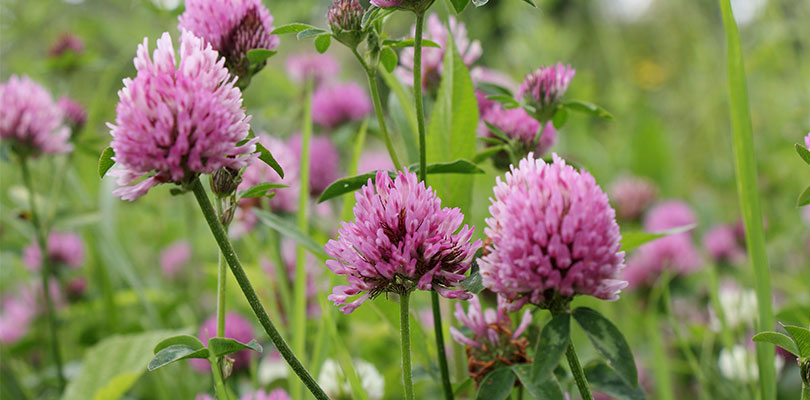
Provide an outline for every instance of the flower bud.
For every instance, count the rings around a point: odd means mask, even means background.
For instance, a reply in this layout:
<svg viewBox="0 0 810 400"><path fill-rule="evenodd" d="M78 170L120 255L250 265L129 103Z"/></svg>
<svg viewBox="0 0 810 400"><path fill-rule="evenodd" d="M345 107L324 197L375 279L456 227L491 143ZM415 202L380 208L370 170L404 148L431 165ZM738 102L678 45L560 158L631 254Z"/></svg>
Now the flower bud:
<svg viewBox="0 0 810 400"><path fill-rule="evenodd" d="M219 197L226 197L234 193L241 180L238 170L228 167L222 167L215 171L212 175L210 183L212 191Z"/></svg>
<svg viewBox="0 0 810 400"><path fill-rule="evenodd" d="M365 35L362 31L361 24L364 10L357 0L334 0L332 5L327 14L327 19L333 35L336 39L350 48L354 48L364 40Z"/></svg>
<svg viewBox="0 0 810 400"><path fill-rule="evenodd" d="M82 105L67 96L64 96L57 101L58 105L61 109L63 113L64 121L71 129L71 138L74 139L83 128L87 118L86 112Z"/></svg>
<svg viewBox="0 0 810 400"><path fill-rule="evenodd" d="M435 0L371 0L371 4L380 8L393 8L412 11L416 13L423 13L428 10Z"/></svg>
<svg viewBox="0 0 810 400"><path fill-rule="evenodd" d="M546 122L552 118L558 104L568 87L575 74L575 70L568 66L558 63L559 64L546 67L541 67L528 75L520 86L518 96L535 109L533 116L541 122Z"/></svg>

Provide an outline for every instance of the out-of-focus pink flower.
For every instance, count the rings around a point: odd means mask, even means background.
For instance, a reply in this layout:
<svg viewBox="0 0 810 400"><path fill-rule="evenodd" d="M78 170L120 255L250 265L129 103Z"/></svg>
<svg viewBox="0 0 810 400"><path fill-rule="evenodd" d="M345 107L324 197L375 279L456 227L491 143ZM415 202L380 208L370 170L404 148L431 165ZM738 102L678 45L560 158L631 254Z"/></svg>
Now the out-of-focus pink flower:
<svg viewBox="0 0 810 400"><path fill-rule="evenodd" d="M241 182L237 190L246 190L258 184L267 182L284 184L289 187L278 189L271 189L269 193L275 193L274 197L270 199L270 208L275 211L294 212L297 208L299 188L299 166L296 153L290 146L283 141L264 133L260 133L258 137L262 145L269 150L282 168L284 175L283 179L269 166L262 162L254 162L244 171ZM243 199L239 204L244 208L248 208L261 205L261 197L252 199Z"/></svg>
<svg viewBox="0 0 810 400"><path fill-rule="evenodd" d="M111 145L115 153L116 166L109 173L118 177L118 188L112 193L126 200L134 201L158 183L174 182L181 185L189 182L199 174L210 173L224 166L238 170L249 164L255 157L255 138L239 145L248 136L249 120L242 106L241 92L234 84L234 80L223 65L224 61L208 44L188 31L183 31L180 42L180 60L176 59L171 37L165 32L159 40L152 59L148 55L148 38L139 46L135 62L137 77L124 79L124 88L120 90L115 124L109 124L113 138Z"/></svg>
<svg viewBox="0 0 810 400"><path fill-rule="evenodd" d="M550 112L553 106L562 98L575 74L575 70L570 65L565 66L561 63L557 63L559 64L546 67L541 67L526 76L518 91L518 98L522 98L526 103L535 107L538 116L543 116L545 120L551 118Z"/></svg>
<svg viewBox="0 0 810 400"><path fill-rule="evenodd" d="M394 8L416 12L425 12L433 4L434 0L371 0L370 3L375 6L382 8Z"/></svg>
<svg viewBox="0 0 810 400"><path fill-rule="evenodd" d="M330 240L325 246L326 253L336 260L327 260L327 265L335 274L347 276L349 285L335 286L329 298L346 314L351 313L367 299L388 292L403 294L416 289L427 290L434 289L444 297L467 299L470 295L464 289L455 289L463 279L475 252L481 245L480 240L470 243L473 227L461 226L464 217L458 208L441 208L441 201L432 189L417 181L416 173L401 172L393 181L385 171L378 171L375 183L370 180L356 195L356 204L354 208L355 222L342 222L338 240ZM360 297L352 301L348 298L363 293Z"/></svg>
<svg viewBox="0 0 810 400"><path fill-rule="evenodd" d="M240 315L232 312L227 312L225 318L225 337L236 340L242 343L247 343L255 337L253 328L249 321ZM204 321L199 330L199 338L206 347L209 338L217 337L217 315L213 315ZM243 350L229 355L234 361L233 368L234 372L248 366L251 358L255 353L250 350ZM189 361L192 367L197 371L203 373L210 373L210 363L204 359L190 359Z"/></svg>
<svg viewBox="0 0 810 400"><path fill-rule="evenodd" d="M810 133L808 133L805 137L804 139L805 145L809 150L810 148Z"/></svg>
<svg viewBox="0 0 810 400"><path fill-rule="evenodd" d="M65 122L70 126L73 134L74 135L80 131L84 125L87 117L85 109L81 104L66 96L62 96L57 102L63 113Z"/></svg>
<svg viewBox="0 0 810 400"><path fill-rule="evenodd" d="M737 240L733 227L726 224L719 224L705 233L703 237L703 244L710 255L715 262L728 262L734 264L742 263L746 258L746 251Z"/></svg>
<svg viewBox="0 0 810 400"><path fill-rule="evenodd" d="M261 262L262 269L269 275L278 281L278 284L285 285L292 287L296 277L296 245L294 241L286 240L281 243L281 256L287 275L279 282L276 265L268 260L264 259ZM307 253L305 263L306 279L307 315L310 317L317 317L320 313L319 301L317 297L319 293L318 280L320 277L323 264L318 262L311 254Z"/></svg>
<svg viewBox="0 0 810 400"><path fill-rule="evenodd" d="M374 148L365 150L358 161L357 172L359 174L367 173L379 170L394 171L394 166L386 149L382 148Z"/></svg>
<svg viewBox="0 0 810 400"><path fill-rule="evenodd" d="M491 243L485 249L485 256L478 261L484 286L511 301L510 310L517 310L527 302L545 307L558 296L569 298L579 294L588 295L607 300L616 300L627 283L617 278L624 265L624 252L619 250L621 237L614 210L610 207L607 196L587 171L579 172L555 154L550 165L530 154L507 172L505 182L498 177L496 183L485 234Z"/></svg>
<svg viewBox="0 0 810 400"><path fill-rule="evenodd" d="M548 151L557 142L557 131L551 122L547 122L541 133L539 132L541 124L521 108L509 109L505 109L496 104L486 113L481 116L482 120L488 122L499 130L509 138L516 140L515 150L519 158L523 158L528 153L533 152L536 157L540 157ZM496 137L485 124L484 126L487 137Z"/></svg>
<svg viewBox="0 0 810 400"><path fill-rule="evenodd" d="M68 282L66 286L67 296L69 300L74 301L79 299L83 297L87 287L88 283L86 278L80 276L72 279Z"/></svg>
<svg viewBox="0 0 810 400"><path fill-rule="evenodd" d="M658 195L658 191L655 185L650 181L644 178L627 176L615 181L611 187L610 192L610 197L613 203L616 207L618 217L623 220L633 220L641 216L646 209L655 201Z"/></svg>
<svg viewBox="0 0 810 400"><path fill-rule="evenodd" d="M192 256L192 249L189 242L182 240L171 244L162 250L160 256L160 266L164 276L170 279L176 277L181 270L188 264Z"/></svg>
<svg viewBox="0 0 810 400"><path fill-rule="evenodd" d="M289 55L285 63L286 70L289 78L298 83L302 83L311 78L317 88L319 84L333 80L339 72L340 67L336 59L332 56L328 54L308 53Z"/></svg>
<svg viewBox="0 0 810 400"><path fill-rule="evenodd" d="M480 84L493 84L507 89L514 93L518 90L518 86L512 78L502 72L484 67L478 66L470 69L470 77L474 85L478 86Z"/></svg>
<svg viewBox="0 0 810 400"><path fill-rule="evenodd" d="M427 19L426 28L424 38L431 40L441 47L422 47L422 84L424 89L434 89L438 87L443 73L443 60L448 44L448 31L445 25L436 14L431 14ZM462 60L468 67L482 55L482 48L478 40L470 42L467 36L466 26L453 16L449 16L448 20L456 51L460 54ZM409 47L402 50L400 54L400 65L395 72L403 82L409 85L413 83L414 47ZM415 36L415 25L411 30L411 35Z"/></svg>
<svg viewBox="0 0 810 400"><path fill-rule="evenodd" d="M316 196L319 194L340 176L340 156L337 148L329 137L321 135L311 137L310 143L309 184L311 193ZM296 157L300 166L301 144L301 134L296 134L288 140L288 145L290 149Z"/></svg>
<svg viewBox="0 0 810 400"><path fill-rule="evenodd" d="M46 89L26 76L19 77L13 74L10 79L0 85L0 138L5 141L11 141L19 151L37 157L40 153L51 154L65 153L72 150L73 146L69 142L70 130L63 122L63 114L62 110Z"/></svg>
<svg viewBox="0 0 810 400"><path fill-rule="evenodd" d="M212 396L206 393L199 393L195 398L195 400L215 400Z"/></svg>
<svg viewBox="0 0 810 400"><path fill-rule="evenodd" d="M237 75L242 76L248 74L250 66L246 56L248 51L255 49L262 49L275 50L279 44L279 38L275 35L271 35L273 18L268 9L263 5L261 0L233 0L225 2L218 0L186 0L184 13L178 17L178 27L180 31L187 30L209 43L224 56L229 67Z"/></svg>
<svg viewBox="0 0 810 400"><path fill-rule="evenodd" d="M75 269L81 267L84 262L84 243L80 236L74 233L66 233L52 232L48 238L47 245L49 260L52 267L65 266ZM23 250L23 263L30 271L39 271L42 264L42 255L38 244L35 240Z"/></svg>
<svg viewBox="0 0 810 400"><path fill-rule="evenodd" d="M668 269L674 274L687 274L700 267L700 257L693 243L690 231L677 234L666 236L645 244L638 248L635 253L629 258L627 267L623 273L623 278L627 280L632 288L646 284L652 284L658 277L664 269ZM647 213L644 222L645 231L654 233L685 226L696 223L697 219L691 208L683 201L671 200L657 205Z"/></svg>
<svg viewBox="0 0 810 400"><path fill-rule="evenodd" d="M10 345L18 341L27 334L31 323L36 316L37 312L37 307L31 296L20 295L22 291L27 291L30 289L19 287L15 295L5 295L0 302L0 344L6 345Z"/></svg>
<svg viewBox="0 0 810 400"><path fill-rule="evenodd" d="M314 122L326 128L333 129L343 124L355 121L360 121L370 113L372 108L372 104L365 90L358 84L352 82L350 83L322 85L315 90L312 97L312 117Z"/></svg>
<svg viewBox="0 0 810 400"><path fill-rule="evenodd" d="M290 396L287 393L284 389L278 388L268 394L265 390L261 389L251 394L246 395L240 398L240 400L291 400Z"/></svg>
<svg viewBox="0 0 810 400"><path fill-rule="evenodd" d="M85 45L82 39L78 35L67 32L60 35L56 41L51 46L48 51L48 55L52 57L59 57L68 52L72 52L76 54L84 53Z"/></svg>

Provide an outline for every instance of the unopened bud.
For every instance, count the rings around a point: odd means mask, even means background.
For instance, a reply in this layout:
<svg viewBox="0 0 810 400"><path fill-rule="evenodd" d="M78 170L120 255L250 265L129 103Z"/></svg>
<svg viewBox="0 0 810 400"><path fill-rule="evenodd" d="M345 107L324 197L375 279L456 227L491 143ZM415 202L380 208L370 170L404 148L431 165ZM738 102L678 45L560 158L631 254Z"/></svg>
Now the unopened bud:
<svg viewBox="0 0 810 400"><path fill-rule="evenodd" d="M239 177L239 171L228 167L221 167L213 173L210 181L212 191L219 197L226 197L234 193L241 181L241 177Z"/></svg>
<svg viewBox="0 0 810 400"><path fill-rule="evenodd" d="M364 35L361 24L364 10L357 0L335 0L327 13L327 19L334 37L342 43L351 48L355 48L364 39Z"/></svg>

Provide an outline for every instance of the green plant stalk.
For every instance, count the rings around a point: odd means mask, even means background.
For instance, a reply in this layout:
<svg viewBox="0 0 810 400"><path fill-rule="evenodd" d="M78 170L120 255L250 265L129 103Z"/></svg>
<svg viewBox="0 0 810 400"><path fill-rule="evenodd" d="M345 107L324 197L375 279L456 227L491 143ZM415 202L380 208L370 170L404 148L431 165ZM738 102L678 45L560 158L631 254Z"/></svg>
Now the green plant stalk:
<svg viewBox="0 0 810 400"><path fill-rule="evenodd" d="M218 252L217 287L217 307L216 311L217 315L217 337L224 338L225 336L225 304L226 278L226 267L224 258L221 252ZM221 218L223 210L222 207L222 200L218 197L216 200L217 215ZM227 234L227 226L224 226L225 230Z"/></svg>
<svg viewBox="0 0 810 400"><path fill-rule="evenodd" d="M426 178L426 134L424 108L422 94L422 39L425 17L424 12L418 12L416 16L414 44L413 83L416 114L419 139L419 179L427 185ZM437 347L439 366L441 374L443 390L446 399L453 400L453 389L450 381L449 370L444 343L442 327L442 319L438 294L435 290L431 290L432 308L434 323L434 331Z"/></svg>
<svg viewBox="0 0 810 400"><path fill-rule="evenodd" d="M48 254L46 237L37 212L35 201L35 195L26 156L21 156L20 162L24 183L28 192L31 220L35 231L36 237L42 256L42 264L40 270L45 302L46 313L49 329L52 353L56 367L60 393L65 389L66 381L63 372L63 367L57 330L57 324L54 307L49 288L50 284L51 263Z"/></svg>
<svg viewBox="0 0 810 400"><path fill-rule="evenodd" d="M354 143L352 157L348 171L349 172L348 176L353 176L357 174L358 163L364 146L366 134L367 134L368 120L365 118L359 129ZM344 196L344 200L341 213L341 221L348 221L352 216L355 199L351 196Z"/></svg>
<svg viewBox="0 0 810 400"><path fill-rule="evenodd" d="M297 225L302 234L307 234L309 226L307 206L309 199L310 146L312 131L311 102L313 81L310 77L305 83L304 103L300 163L300 189L298 201ZM295 278L293 285L293 296L292 341L293 351L299 354L303 354L306 343L306 325L307 321L306 292L307 275L305 266L307 254L305 248L299 243L296 247ZM290 389L292 398L298 399L303 398L303 388L296 382L291 382Z"/></svg>
<svg viewBox="0 0 810 400"><path fill-rule="evenodd" d="M225 386L223 377L221 372L219 362L219 358L209 357L209 362L211 365L215 387L215 394L217 400L228 400L228 395L227 390Z"/></svg>
<svg viewBox="0 0 810 400"><path fill-rule="evenodd" d="M400 325L401 345L403 381L406 400L413 400L414 396L412 376L410 338L410 331L409 324L410 320L409 305L410 292L406 292L400 295Z"/></svg>
<svg viewBox="0 0 810 400"><path fill-rule="evenodd" d="M748 254L753 266L758 304L758 331L773 329L774 319L771 302L771 292L769 268L766 251L763 225L758 193L755 158L742 51L738 31L729 0L719 0L727 44L727 53L729 88L729 98L737 185L741 209L743 217ZM773 344L760 342L756 344L762 400L773 400L776 396L775 366L773 362L775 351Z"/></svg>
<svg viewBox="0 0 810 400"><path fill-rule="evenodd" d="M196 199L216 241L245 297L258 320L279 352L294 372L314 396L317 400L329 400L329 398L301 363L280 334L263 307L242 266L218 217L198 177L191 182L190 187Z"/></svg>
<svg viewBox="0 0 810 400"><path fill-rule="evenodd" d="M669 286L670 280L669 270L665 270L662 277L659 279L659 283L662 287L662 299L664 303L666 316L672 330L675 336L676 341L681 350L685 355L692 374L695 376L702 389L699 393L698 398L703 398L703 394L709 389L709 385L705 378L697 358L687 342L680 328L680 324L676 320L671 307L671 299Z"/></svg>
<svg viewBox="0 0 810 400"><path fill-rule="evenodd" d="M593 400L593 396L591 392L583 370L578 358L573 342L569 339L569 344L566 350L566 356L572 374L581 396L582 400ZM553 317L564 312L568 314L567 305L563 308L565 309L552 307L550 310Z"/></svg>
<svg viewBox="0 0 810 400"><path fill-rule="evenodd" d="M384 142L393 164L397 172L403 168L397 155L387 128L385 120L376 77L376 67L370 67L364 60L361 55L357 52L356 48L351 50L363 67L366 73L376 115L381 132L383 136Z"/></svg>

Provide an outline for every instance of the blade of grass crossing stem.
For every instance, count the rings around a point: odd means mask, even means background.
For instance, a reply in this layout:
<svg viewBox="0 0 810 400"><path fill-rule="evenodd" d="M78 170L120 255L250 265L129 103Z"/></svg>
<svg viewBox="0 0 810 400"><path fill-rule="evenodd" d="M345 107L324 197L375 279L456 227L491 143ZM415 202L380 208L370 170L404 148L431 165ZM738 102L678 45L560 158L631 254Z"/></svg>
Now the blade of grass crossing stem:
<svg viewBox="0 0 810 400"><path fill-rule="evenodd" d="M309 196L310 139L312 131L311 102L313 79L307 79L305 85L303 117L300 164L300 188L297 221L299 230L306 235L308 231L307 207ZM307 316L306 303L306 284L307 280L305 267L307 254L304 247L299 244L296 247L295 279L293 287L293 351L298 354L304 354L306 339L306 320ZM296 399L303 398L303 389L300 383L294 381L291 385L291 396Z"/></svg>
<svg viewBox="0 0 810 400"><path fill-rule="evenodd" d="M758 303L759 331L773 329L774 321L771 303L771 293L769 268L765 246L764 233L756 177L756 162L753 145L753 137L748 103L745 73L739 34L729 0L718 0L720 7L726 35L729 88L729 98L735 165L738 191L745 228L745 233L748 253L754 269L755 285ZM766 343L756 343L757 359L759 370L761 395L763 400L773 400L776 396L775 370L773 361L775 353L774 345Z"/></svg>
<svg viewBox="0 0 810 400"><path fill-rule="evenodd" d="M337 331L335 321L333 320L334 316L335 308L326 300L326 296L319 296L321 307L323 311L323 323L330 338L335 351L338 363L343 374L349 382L351 389L353 399L364 400L368 400L368 396L362 386L362 383L353 365L350 354L345 344L342 340Z"/></svg>
<svg viewBox="0 0 810 400"><path fill-rule="evenodd" d="M368 119L365 119L360 127L354 142L352 157L348 172L348 176L353 176L357 175L358 162L364 146L368 123ZM344 200L341 216L341 221L350 221L352 214L352 209L355 203L355 199L354 196L344 196L343 202Z"/></svg>

